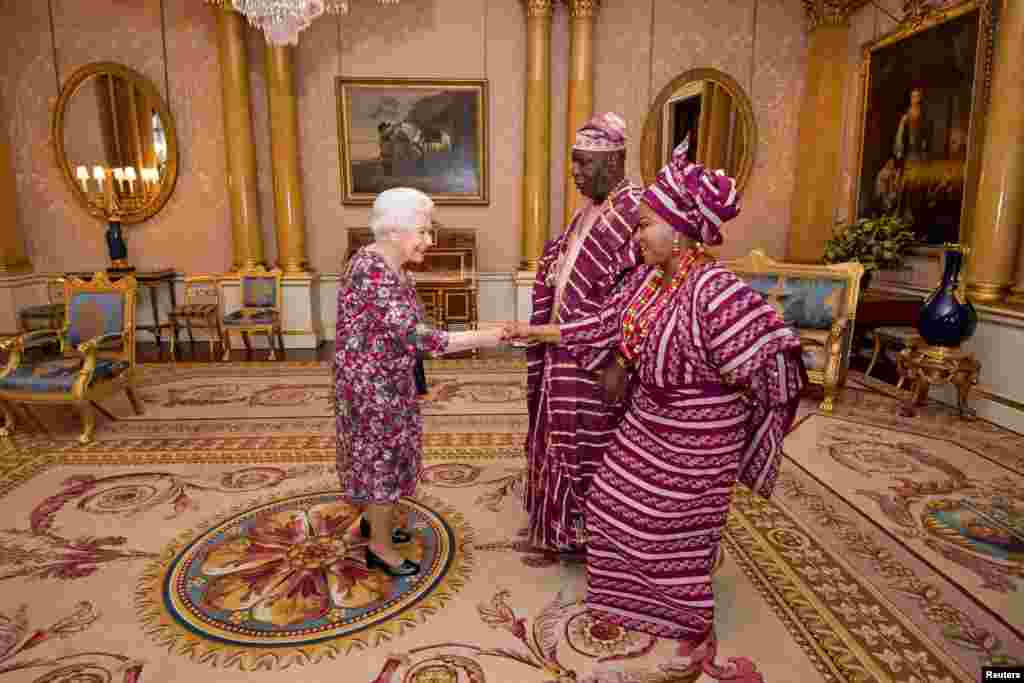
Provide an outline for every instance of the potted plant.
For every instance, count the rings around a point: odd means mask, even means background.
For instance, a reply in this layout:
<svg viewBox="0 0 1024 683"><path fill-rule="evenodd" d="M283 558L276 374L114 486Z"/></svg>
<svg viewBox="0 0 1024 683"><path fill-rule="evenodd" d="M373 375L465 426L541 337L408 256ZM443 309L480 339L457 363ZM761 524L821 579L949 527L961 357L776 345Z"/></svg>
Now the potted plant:
<svg viewBox="0 0 1024 683"><path fill-rule="evenodd" d="M823 260L827 265L853 261L861 264L865 270L861 283L861 288L866 289L874 272L879 270L896 268L902 265L909 247L915 240L914 233L908 229L910 223L895 216L880 216L882 217L861 219L851 224L836 228L825 246Z"/></svg>

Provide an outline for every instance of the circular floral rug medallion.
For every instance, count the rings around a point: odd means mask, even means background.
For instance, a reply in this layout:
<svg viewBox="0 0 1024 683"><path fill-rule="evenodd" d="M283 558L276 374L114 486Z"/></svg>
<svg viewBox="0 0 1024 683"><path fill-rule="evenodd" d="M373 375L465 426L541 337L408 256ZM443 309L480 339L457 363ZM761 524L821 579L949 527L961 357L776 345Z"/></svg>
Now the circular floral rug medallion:
<svg viewBox="0 0 1024 683"><path fill-rule="evenodd" d="M198 661L250 670L313 662L377 644L382 631L393 636L423 620L464 584L470 566L468 530L462 518L431 499L403 500L400 507L411 513L414 541L398 546L405 558L419 562L423 570L413 577L393 577L378 569L368 569L365 560L366 543L353 532L359 512L333 492L316 491L263 502L224 515L192 533L183 534L144 574L137 596L140 615L158 641Z"/></svg>

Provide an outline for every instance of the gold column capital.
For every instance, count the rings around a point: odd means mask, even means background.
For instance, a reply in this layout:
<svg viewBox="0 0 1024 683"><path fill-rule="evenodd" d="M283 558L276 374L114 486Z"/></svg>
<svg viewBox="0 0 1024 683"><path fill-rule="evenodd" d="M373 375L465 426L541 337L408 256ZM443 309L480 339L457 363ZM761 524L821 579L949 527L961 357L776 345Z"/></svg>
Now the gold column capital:
<svg viewBox="0 0 1024 683"><path fill-rule="evenodd" d="M600 0L563 0L569 10L571 18L576 19L592 19L596 16L600 7Z"/></svg>
<svg viewBox="0 0 1024 683"><path fill-rule="evenodd" d="M855 0L803 0L807 29L809 33L823 26L848 26L852 8L858 4Z"/></svg>
<svg viewBox="0 0 1024 683"><path fill-rule="evenodd" d="M528 17L533 18L537 17L542 18L549 18L553 15L554 0L522 0Z"/></svg>

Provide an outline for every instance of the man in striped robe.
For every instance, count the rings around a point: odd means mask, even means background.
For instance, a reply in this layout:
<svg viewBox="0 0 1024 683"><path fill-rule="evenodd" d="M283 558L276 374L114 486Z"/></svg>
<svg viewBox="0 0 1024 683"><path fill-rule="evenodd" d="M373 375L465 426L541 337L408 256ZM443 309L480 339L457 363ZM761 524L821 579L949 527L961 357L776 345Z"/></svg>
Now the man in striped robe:
<svg viewBox="0 0 1024 683"><path fill-rule="evenodd" d="M581 366L593 364L592 352L584 349L572 352L555 344L535 343L527 348L529 431L526 443L528 474L526 493L530 542L537 548L564 553L582 552L584 494L609 442L620 410L607 403L597 375ZM587 201L575 214L566 230L545 245L533 289L531 324L562 324L590 316L602 310L612 290L640 261L632 239L643 189L625 179L626 124L617 114L605 113L594 117L578 131L572 151L574 183Z"/></svg>

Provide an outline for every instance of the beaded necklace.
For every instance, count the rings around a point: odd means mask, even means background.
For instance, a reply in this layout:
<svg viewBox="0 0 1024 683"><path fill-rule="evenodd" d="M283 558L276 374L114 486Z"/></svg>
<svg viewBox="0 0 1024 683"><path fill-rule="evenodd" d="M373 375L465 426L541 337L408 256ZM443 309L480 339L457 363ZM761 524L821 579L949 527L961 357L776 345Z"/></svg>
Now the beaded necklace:
<svg viewBox="0 0 1024 683"><path fill-rule="evenodd" d="M688 271L703 252L697 248L690 248L681 257L680 263L668 287L663 287L664 272L660 267L645 284L638 295L633 298L624 315L622 325L622 340L620 346L620 353L629 364L636 365L643 343L650 328L660 316L671 296L683 282Z"/></svg>

